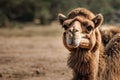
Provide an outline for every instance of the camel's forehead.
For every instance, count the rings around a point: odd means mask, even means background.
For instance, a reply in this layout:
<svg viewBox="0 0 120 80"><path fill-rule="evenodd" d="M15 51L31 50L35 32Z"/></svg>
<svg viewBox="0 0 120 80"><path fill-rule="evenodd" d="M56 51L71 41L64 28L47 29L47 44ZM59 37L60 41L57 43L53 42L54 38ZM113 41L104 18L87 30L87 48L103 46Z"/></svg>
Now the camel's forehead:
<svg viewBox="0 0 120 80"><path fill-rule="evenodd" d="M65 20L63 24L66 25L70 25L74 23L75 21L79 21L81 23L79 24L86 23L92 25L93 25L92 19L91 21L90 19L80 16L78 16L72 19L69 19Z"/></svg>

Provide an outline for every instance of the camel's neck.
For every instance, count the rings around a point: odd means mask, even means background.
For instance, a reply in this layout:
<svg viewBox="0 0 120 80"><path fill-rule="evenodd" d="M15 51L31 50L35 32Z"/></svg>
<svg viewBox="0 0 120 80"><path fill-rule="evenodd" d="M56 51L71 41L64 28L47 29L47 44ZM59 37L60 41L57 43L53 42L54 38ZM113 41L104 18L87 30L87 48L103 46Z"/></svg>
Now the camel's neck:
<svg viewBox="0 0 120 80"><path fill-rule="evenodd" d="M94 53L89 51L86 49L76 49L75 51L71 52L71 54L68 60L68 65L73 69L74 73L74 79L72 80L96 80L96 78L98 70L99 52L98 51Z"/></svg>

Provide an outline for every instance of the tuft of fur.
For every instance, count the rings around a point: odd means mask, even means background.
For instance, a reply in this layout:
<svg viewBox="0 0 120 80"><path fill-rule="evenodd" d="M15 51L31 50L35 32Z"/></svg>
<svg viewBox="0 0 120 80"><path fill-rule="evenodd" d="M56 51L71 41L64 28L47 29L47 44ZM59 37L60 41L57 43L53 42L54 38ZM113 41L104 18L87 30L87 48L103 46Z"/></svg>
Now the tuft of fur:
<svg viewBox="0 0 120 80"><path fill-rule="evenodd" d="M77 16L83 16L89 19L92 19L96 16L92 13L90 13L92 12L84 8L77 8L69 12L67 17L68 19L72 19Z"/></svg>

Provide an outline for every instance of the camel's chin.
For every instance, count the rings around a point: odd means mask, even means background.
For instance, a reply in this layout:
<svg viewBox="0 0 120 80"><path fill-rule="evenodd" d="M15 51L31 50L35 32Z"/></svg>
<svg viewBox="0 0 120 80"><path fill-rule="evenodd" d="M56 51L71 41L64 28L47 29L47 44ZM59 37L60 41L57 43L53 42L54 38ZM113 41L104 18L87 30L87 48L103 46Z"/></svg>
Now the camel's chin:
<svg viewBox="0 0 120 80"><path fill-rule="evenodd" d="M71 44L73 45L67 45L71 48L75 48L79 47L79 45Z"/></svg>
<svg viewBox="0 0 120 80"><path fill-rule="evenodd" d="M76 41L72 43L70 43L66 44L71 48L75 48L79 47L80 43L81 42L76 42Z"/></svg>

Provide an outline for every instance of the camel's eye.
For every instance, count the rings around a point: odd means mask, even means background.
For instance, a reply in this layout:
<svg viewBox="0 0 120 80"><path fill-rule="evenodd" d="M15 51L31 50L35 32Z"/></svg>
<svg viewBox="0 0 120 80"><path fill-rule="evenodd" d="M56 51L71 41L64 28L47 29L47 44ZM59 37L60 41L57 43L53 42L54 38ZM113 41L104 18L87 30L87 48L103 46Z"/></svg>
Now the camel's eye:
<svg viewBox="0 0 120 80"><path fill-rule="evenodd" d="M90 24L88 27L87 25L87 31L88 31L91 32L89 31L93 30L93 28Z"/></svg>
<svg viewBox="0 0 120 80"><path fill-rule="evenodd" d="M66 31L68 28L68 26L67 25L63 25L63 27Z"/></svg>

